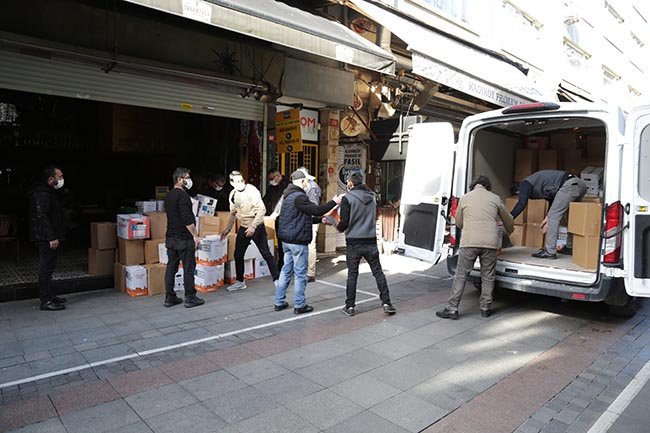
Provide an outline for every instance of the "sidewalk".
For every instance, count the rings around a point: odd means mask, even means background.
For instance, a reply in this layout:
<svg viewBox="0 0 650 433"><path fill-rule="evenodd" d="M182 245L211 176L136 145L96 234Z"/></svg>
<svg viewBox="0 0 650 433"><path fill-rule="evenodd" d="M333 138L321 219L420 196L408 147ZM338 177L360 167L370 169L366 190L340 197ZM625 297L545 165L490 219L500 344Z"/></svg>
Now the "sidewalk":
<svg viewBox="0 0 650 433"><path fill-rule="evenodd" d="M255 280L246 291L207 293L205 306L189 310L179 307L163 309L161 296L132 299L111 290L72 295L63 313L40 312L35 301L0 304L0 432L28 426L25 432L276 432L491 432L532 431L532 418L579 380L584 373L627 337L640 347L639 338L631 339L647 319L642 313L626 321L607 316L599 305L569 303L506 291L498 296L493 317L480 319L477 293L468 286L461 308L461 321L440 320L433 314L447 299L450 281L443 266L433 267L398 256L382 257L397 314L387 317L381 310L372 276L365 265L360 276L357 315L348 318L339 311L344 301L345 263L320 260L318 282L307 285L308 302L316 307L313 314L295 317L291 310L273 312L271 281ZM552 416L535 431L555 431ZM648 348L637 351L637 356L650 355Z"/></svg>

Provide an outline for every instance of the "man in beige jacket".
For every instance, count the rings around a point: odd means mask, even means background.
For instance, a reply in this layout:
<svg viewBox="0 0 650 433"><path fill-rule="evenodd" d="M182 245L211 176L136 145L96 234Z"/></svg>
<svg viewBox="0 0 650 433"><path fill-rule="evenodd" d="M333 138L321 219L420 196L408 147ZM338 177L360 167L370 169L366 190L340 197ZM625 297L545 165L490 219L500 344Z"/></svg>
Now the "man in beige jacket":
<svg viewBox="0 0 650 433"><path fill-rule="evenodd" d="M227 226L221 235L223 239L229 234L236 219L240 226L237 232L234 255L236 271L236 282L227 288L228 291L242 290L247 288L244 279L244 255L251 241L255 242L262 256L267 263L274 282L278 281L279 275L276 261L269 249L264 220L266 209L259 191L255 186L246 183L242 175L238 170L230 173L230 183L234 187L229 197L230 209L230 216Z"/></svg>
<svg viewBox="0 0 650 433"><path fill-rule="evenodd" d="M451 293L448 304L443 310L436 312L437 317L458 320L458 308L464 289L467 278L473 268L476 258L480 260L482 288L479 302L482 317L489 317L491 313L492 294L494 286L495 272L499 242L499 232L497 225L500 219L508 235L512 233L514 229L513 219L499 196L491 192L491 183L488 177L479 174L471 184L470 191L459 200L456 216L456 226L462 230L457 266Z"/></svg>

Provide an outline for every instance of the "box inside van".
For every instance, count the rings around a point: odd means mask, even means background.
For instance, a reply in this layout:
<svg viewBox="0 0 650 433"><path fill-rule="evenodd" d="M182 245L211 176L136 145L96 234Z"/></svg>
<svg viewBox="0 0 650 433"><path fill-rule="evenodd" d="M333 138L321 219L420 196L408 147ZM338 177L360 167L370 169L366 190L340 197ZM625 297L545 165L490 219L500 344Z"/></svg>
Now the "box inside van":
<svg viewBox="0 0 650 433"><path fill-rule="evenodd" d="M452 274L462 232L455 227L455 209L458 199L468 191L472 179L478 174L488 175L492 184L492 192L501 197L510 212L519 198L514 194L518 182L540 170L560 170L582 179L588 190L580 202L572 203L561 226L557 248L562 248L569 236L573 236L573 255L558 255L557 259L542 259L531 256L543 247L545 238L539 227L550 205L544 200L529 200L526 210L515 219L516 229L498 252L496 286L528 292L584 301L603 301L627 316L633 309L633 296L650 296L650 265L645 265L650 242L650 204L642 192L650 186L650 153L650 107L644 107L625 113L619 109L588 104L535 103L487 112L466 118L455 141L452 125L444 123L425 123L414 125L411 130L402 192L399 248L404 254L436 263L448 251L448 268ZM471 277L478 279L478 262Z"/></svg>

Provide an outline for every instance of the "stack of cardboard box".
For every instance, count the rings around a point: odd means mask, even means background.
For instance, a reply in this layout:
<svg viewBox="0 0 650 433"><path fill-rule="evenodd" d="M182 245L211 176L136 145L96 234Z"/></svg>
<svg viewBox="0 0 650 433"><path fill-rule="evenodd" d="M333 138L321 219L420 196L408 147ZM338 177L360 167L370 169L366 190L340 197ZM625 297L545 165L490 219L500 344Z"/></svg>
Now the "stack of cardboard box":
<svg viewBox="0 0 650 433"><path fill-rule="evenodd" d="M145 263L145 240L149 238L151 234L151 221L148 216L137 214L119 214L117 218L118 256L118 260L114 266L114 272L115 288L128 294L133 297L147 295L147 281L146 268L140 266ZM144 271L144 278L141 276Z"/></svg>
<svg viewBox="0 0 650 433"><path fill-rule="evenodd" d="M200 244L196 251L197 261L195 276L195 288L201 292L206 292L215 291L224 284L225 264L227 260L227 240L223 239L218 235L211 235L201 240Z"/></svg>
<svg viewBox="0 0 650 433"><path fill-rule="evenodd" d="M91 225L91 247L88 251L88 274L92 276L107 275L114 275L113 265L117 246L116 223L108 222L93 222Z"/></svg>
<svg viewBox="0 0 650 433"><path fill-rule="evenodd" d="M595 270L598 266L600 255L600 234L602 218L602 208L600 203L584 202L574 202L570 204L569 213L568 231L573 234L573 263L588 270Z"/></svg>
<svg viewBox="0 0 650 433"><path fill-rule="evenodd" d="M603 180L604 168L602 167L587 166L586 168L581 171L580 176L585 183L587 187L587 195L592 196L599 196L600 192L602 188Z"/></svg>
<svg viewBox="0 0 650 433"><path fill-rule="evenodd" d="M514 221L515 225L514 232L510 235L510 239L513 246L524 246L538 248L543 248L545 240L545 235L541 233L541 224L545 217L548 209L548 202L542 199L538 200L530 199L522 213L517 216ZM505 199L505 206L508 211L512 211L518 201L518 195L510 196Z"/></svg>
<svg viewBox="0 0 650 433"><path fill-rule="evenodd" d="M514 219L515 228L512 234L510 234L510 241L513 246L525 246L526 239L525 238L525 225L528 209L524 208L523 212ZM512 196L506 197L504 201L506 209L511 212L518 202L518 198L517 194Z"/></svg>

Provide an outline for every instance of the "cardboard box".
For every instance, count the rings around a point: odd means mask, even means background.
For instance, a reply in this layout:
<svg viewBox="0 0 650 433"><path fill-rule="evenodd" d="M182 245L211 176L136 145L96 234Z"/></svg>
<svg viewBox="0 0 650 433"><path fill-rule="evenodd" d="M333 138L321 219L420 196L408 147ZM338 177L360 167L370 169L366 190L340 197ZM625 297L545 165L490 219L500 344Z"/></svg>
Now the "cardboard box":
<svg viewBox="0 0 650 433"><path fill-rule="evenodd" d="M146 201L137 201L135 202L137 213L142 214L144 214L150 212L156 212L157 210L157 201L155 200L148 200Z"/></svg>
<svg viewBox="0 0 650 433"><path fill-rule="evenodd" d="M155 199L160 201L164 201L168 192L169 192L169 187L167 186L156 186L154 192Z"/></svg>
<svg viewBox="0 0 650 433"><path fill-rule="evenodd" d="M512 234L509 235L512 246L526 246L526 229L525 225L516 225Z"/></svg>
<svg viewBox="0 0 650 433"><path fill-rule="evenodd" d="M196 198L199 202L199 206L197 216L213 216L215 212L217 203L217 199L205 195L197 194Z"/></svg>
<svg viewBox="0 0 650 433"><path fill-rule="evenodd" d="M90 226L91 232L91 248L98 250L107 250L116 249L117 247L116 223L110 222L92 222Z"/></svg>
<svg viewBox="0 0 650 433"><path fill-rule="evenodd" d="M524 147L527 149L540 150L548 148L548 141L546 137L540 136L530 136L524 138L523 143L524 141Z"/></svg>
<svg viewBox="0 0 650 433"><path fill-rule="evenodd" d="M113 275L114 270L113 267L115 260L115 249L105 250L101 250L90 248L88 251L88 275L95 276Z"/></svg>
<svg viewBox="0 0 650 433"><path fill-rule="evenodd" d="M164 212L165 210L164 200L156 200L156 211L160 212Z"/></svg>
<svg viewBox="0 0 650 433"><path fill-rule="evenodd" d="M222 231L226 229L230 216L230 212L228 211L221 211L215 213L215 216L219 218L219 226ZM230 233L236 233L236 228L237 224L233 224Z"/></svg>
<svg viewBox="0 0 650 433"><path fill-rule="evenodd" d="M118 260L121 264L129 266L132 265L139 265L145 263L144 250L144 240L127 240L119 237L118 242L118 252L119 250Z"/></svg>
<svg viewBox="0 0 650 433"><path fill-rule="evenodd" d="M545 244L545 235L541 231L541 224L535 223L525 223L525 246L539 249L544 248Z"/></svg>
<svg viewBox="0 0 650 433"><path fill-rule="evenodd" d="M225 276L224 280L226 284L234 284L236 281L236 274L235 261L233 260L228 262L225 266ZM251 280L255 278L254 260L244 260L244 280Z"/></svg>
<svg viewBox="0 0 650 433"><path fill-rule="evenodd" d="M544 199L529 199L527 206L528 211L527 213L526 222L529 223L541 224L546 216L548 209L548 202Z"/></svg>
<svg viewBox="0 0 650 433"><path fill-rule="evenodd" d="M162 241L162 242L158 244L158 251L159 263L163 264L167 264L168 260L167 249L164 241Z"/></svg>
<svg viewBox="0 0 650 433"><path fill-rule="evenodd" d="M587 166L581 171L580 176L585 183L587 187L587 194L594 195L598 195L598 194L602 187L603 178L604 172L604 168L602 167Z"/></svg>
<svg viewBox="0 0 650 433"><path fill-rule="evenodd" d="M568 228L565 226L560 226L559 229L558 236L556 244L556 249L562 249L566 244L568 236Z"/></svg>
<svg viewBox="0 0 650 433"><path fill-rule="evenodd" d="M569 213L568 232L581 236L599 236L601 227L602 215L602 208L599 203L579 202L571 202L569 209Z"/></svg>
<svg viewBox="0 0 650 433"><path fill-rule="evenodd" d="M573 236L573 250L572 257L573 263L588 270L593 270L597 269L600 259L600 248L601 242L599 236Z"/></svg>
<svg viewBox="0 0 650 433"><path fill-rule="evenodd" d="M157 212L148 212L145 216L149 217L150 223L150 234L152 239L163 239L166 237L167 223L167 216L165 212L155 211Z"/></svg>
<svg viewBox="0 0 650 433"><path fill-rule="evenodd" d="M538 162L537 158L538 156L536 150L526 149L516 149L515 166L515 171L514 180L518 182L522 180L531 174L537 171Z"/></svg>
<svg viewBox="0 0 650 433"><path fill-rule="evenodd" d="M125 270L126 266L116 261L113 268L114 278L114 286L115 290L122 292L126 292Z"/></svg>
<svg viewBox="0 0 650 433"><path fill-rule="evenodd" d="M228 251L227 244L227 239L222 240L220 236L213 235L202 239L196 251L197 264L206 265L217 265L224 264L227 260L227 255Z"/></svg>
<svg viewBox="0 0 650 433"><path fill-rule="evenodd" d="M270 268L269 270L268 264L265 260L261 259L255 259L255 264L254 262L255 267L254 274L256 279L266 277L271 275Z"/></svg>
<svg viewBox="0 0 650 433"><path fill-rule="evenodd" d="M562 161L561 169L562 169L575 175L579 175L579 172L582 168L581 163L583 151L582 150L574 149L563 149L560 154Z"/></svg>
<svg viewBox="0 0 650 433"><path fill-rule="evenodd" d="M206 266L206 265L197 264L195 272L195 287L198 292L210 292L215 291L224 284L224 275L225 269L223 264Z"/></svg>
<svg viewBox="0 0 650 433"><path fill-rule="evenodd" d="M166 265L158 264L150 264L145 266L148 273L148 283L147 287L148 295L151 296L161 294L165 294L166 290L165 283L165 279Z"/></svg>
<svg viewBox="0 0 650 433"><path fill-rule="evenodd" d="M510 212L512 211L518 202L519 197L517 195L513 195L505 198L504 203L507 211ZM522 225L526 222L528 210L528 207L525 207L523 211L514 219L514 225Z"/></svg>
<svg viewBox="0 0 650 433"><path fill-rule="evenodd" d="M150 237L150 220L147 216L139 214L117 214L117 237L124 239L146 239Z"/></svg>
<svg viewBox="0 0 650 433"><path fill-rule="evenodd" d="M587 157L591 159L604 161L606 153L606 138L603 136L588 136L586 146L587 153Z"/></svg>
<svg viewBox="0 0 650 433"><path fill-rule="evenodd" d="M220 235L221 231L219 230L221 229L220 218L213 216L205 215L200 217L199 218L199 236L204 237L212 235Z"/></svg>
<svg viewBox="0 0 650 433"><path fill-rule="evenodd" d="M255 242L251 241L245 253L244 258L245 260L250 259L264 259L262 256L260 251ZM274 245L273 240L267 240L269 251L274 251Z"/></svg>
<svg viewBox="0 0 650 433"><path fill-rule="evenodd" d="M148 291L147 290L148 283L147 278L147 269L142 266L137 265L133 266L125 266L126 293L130 296L134 297L147 295Z"/></svg>
<svg viewBox="0 0 650 433"><path fill-rule="evenodd" d="M556 170L558 167L557 154L557 150L538 150L538 170Z"/></svg>
<svg viewBox="0 0 650 433"><path fill-rule="evenodd" d="M179 268L175 275L174 286L175 293L176 292L184 292L184 272L183 267Z"/></svg>
<svg viewBox="0 0 650 433"><path fill-rule="evenodd" d="M164 244L165 240L163 239L155 239L153 240L148 240L144 241L144 264L150 264L159 263L159 247L160 243Z"/></svg>
<svg viewBox="0 0 650 433"><path fill-rule="evenodd" d="M275 243L276 234L275 225L276 219L265 215L264 219L264 223L266 230L267 238L270 240L274 240Z"/></svg>
<svg viewBox="0 0 650 433"><path fill-rule="evenodd" d="M581 200L581 202L597 203L600 204L601 202L602 201L600 196L598 195L585 195Z"/></svg>
<svg viewBox="0 0 650 433"><path fill-rule="evenodd" d="M238 236L234 233L230 233L227 237L227 260L229 261L234 260L234 256L236 244L236 236Z"/></svg>

